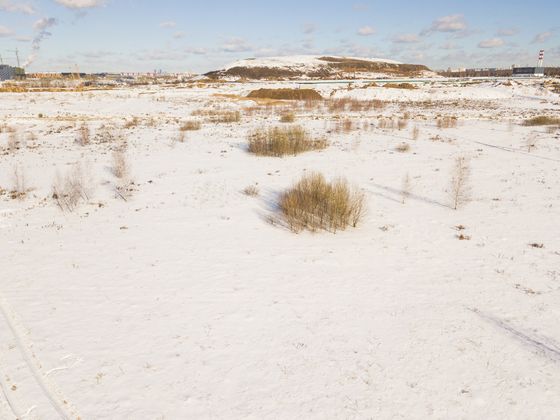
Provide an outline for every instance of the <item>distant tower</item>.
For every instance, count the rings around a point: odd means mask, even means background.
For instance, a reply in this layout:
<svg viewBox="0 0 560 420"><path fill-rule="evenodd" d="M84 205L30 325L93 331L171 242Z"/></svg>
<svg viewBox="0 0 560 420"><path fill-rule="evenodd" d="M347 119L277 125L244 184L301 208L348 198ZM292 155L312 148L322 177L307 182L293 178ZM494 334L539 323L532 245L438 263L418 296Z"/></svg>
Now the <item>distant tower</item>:
<svg viewBox="0 0 560 420"><path fill-rule="evenodd" d="M542 68L544 63L544 50L541 49L539 53L538 63L537 64L537 68Z"/></svg>

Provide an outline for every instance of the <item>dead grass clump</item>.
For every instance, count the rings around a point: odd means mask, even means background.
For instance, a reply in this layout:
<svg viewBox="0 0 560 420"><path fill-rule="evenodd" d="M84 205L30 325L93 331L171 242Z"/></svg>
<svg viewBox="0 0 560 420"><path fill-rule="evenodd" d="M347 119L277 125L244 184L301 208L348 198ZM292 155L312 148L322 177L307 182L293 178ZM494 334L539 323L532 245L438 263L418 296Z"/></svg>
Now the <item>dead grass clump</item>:
<svg viewBox="0 0 560 420"><path fill-rule="evenodd" d="M258 186L256 185L248 185L243 191L244 194L251 197L255 197L259 195L260 192Z"/></svg>
<svg viewBox="0 0 560 420"><path fill-rule="evenodd" d="M141 122L139 118L135 116L130 120L126 121L123 126L124 129L129 129L134 128L140 125Z"/></svg>
<svg viewBox="0 0 560 420"><path fill-rule="evenodd" d="M287 155L296 155L308 151L325 149L328 145L326 139L312 139L305 129L300 126L291 126L289 127L278 127L257 129L249 135L249 144L248 148L249 152L262 156L270 156L281 157Z"/></svg>
<svg viewBox="0 0 560 420"><path fill-rule="evenodd" d="M416 126L415 126L412 131L412 140L416 141L417 140L418 140L420 132L419 128Z"/></svg>
<svg viewBox="0 0 560 420"><path fill-rule="evenodd" d="M280 208L290 229L297 232L307 229L311 231L325 230L334 232L345 229L350 226L356 227L365 212L365 204L364 195L356 189L350 187L347 181L343 179L338 179L328 183L321 173L312 173L306 175L297 183L281 195L279 203Z"/></svg>
<svg viewBox="0 0 560 420"><path fill-rule="evenodd" d="M387 129L394 130L396 129L401 130L407 127L408 125L408 121L407 119L395 117L396 118L387 118L383 117L378 119L378 128L383 129Z"/></svg>
<svg viewBox="0 0 560 420"><path fill-rule="evenodd" d="M294 113L292 112L283 112L280 118L280 122L285 123L292 123L295 121L296 117Z"/></svg>
<svg viewBox="0 0 560 420"><path fill-rule="evenodd" d="M441 117L437 118L436 123L438 129L444 129L453 128L457 127L457 123L458 123L457 117L451 116L444 116L446 117Z"/></svg>
<svg viewBox="0 0 560 420"><path fill-rule="evenodd" d="M362 100L346 98L342 98L338 99L333 99L327 102L329 112L333 113L354 112L363 112L375 110L381 110L385 108L385 102L378 100Z"/></svg>
<svg viewBox="0 0 560 420"><path fill-rule="evenodd" d="M384 88L404 89L412 90L417 89L417 87L410 83L388 83L383 85Z"/></svg>
<svg viewBox="0 0 560 420"><path fill-rule="evenodd" d="M547 116L538 116L525 120L523 124L523 125L528 126L534 126L553 125L560 124L560 118Z"/></svg>
<svg viewBox="0 0 560 420"><path fill-rule="evenodd" d="M410 145L406 143L401 143L394 149L397 151L401 153L405 153L409 151L410 151Z"/></svg>
<svg viewBox="0 0 560 420"><path fill-rule="evenodd" d="M278 100L323 100L322 96L314 89L292 89L288 88L272 89L266 89L262 88L260 89L251 91L247 97L250 98L271 99Z"/></svg>
<svg viewBox="0 0 560 420"><path fill-rule="evenodd" d="M79 162L63 175L57 172L52 189L52 197L55 201L58 207L63 211L67 211L71 212L75 210L81 201L86 201L90 199L93 189L93 183L87 167Z"/></svg>
<svg viewBox="0 0 560 420"><path fill-rule="evenodd" d="M180 131L196 131L201 129L201 125L202 126L200 121L187 121L180 126Z"/></svg>
<svg viewBox="0 0 560 420"><path fill-rule="evenodd" d="M213 123L235 123L241 121L241 113L238 111L233 111L216 110L212 111L209 111L207 114L209 121Z"/></svg>
<svg viewBox="0 0 560 420"><path fill-rule="evenodd" d="M90 144L91 140L90 131L89 127L85 124L84 124L78 129L77 143L82 146L86 146L86 145Z"/></svg>

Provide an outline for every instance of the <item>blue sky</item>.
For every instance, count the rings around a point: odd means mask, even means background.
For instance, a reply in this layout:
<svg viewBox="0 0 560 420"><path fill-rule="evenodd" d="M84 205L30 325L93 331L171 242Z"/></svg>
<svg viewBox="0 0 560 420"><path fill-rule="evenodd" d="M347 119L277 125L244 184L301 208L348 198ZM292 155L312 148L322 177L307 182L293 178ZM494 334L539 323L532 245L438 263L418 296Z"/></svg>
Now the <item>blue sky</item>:
<svg viewBox="0 0 560 420"><path fill-rule="evenodd" d="M234 2L223 0L189 1L168 0L0 0L0 54L6 63L15 64L14 49L20 50L21 62L28 62L28 71L68 71L77 65L81 71L150 71L157 69L173 72L191 71L200 72L216 69L240 58L275 55L320 54L390 58L404 62L425 64L434 69L453 67L507 67L512 64L523 65L535 63L539 49L546 49L546 65L560 65L560 1L543 0L538 3L526 1L438 1L383 1L287 0L271 2L252 0Z"/></svg>

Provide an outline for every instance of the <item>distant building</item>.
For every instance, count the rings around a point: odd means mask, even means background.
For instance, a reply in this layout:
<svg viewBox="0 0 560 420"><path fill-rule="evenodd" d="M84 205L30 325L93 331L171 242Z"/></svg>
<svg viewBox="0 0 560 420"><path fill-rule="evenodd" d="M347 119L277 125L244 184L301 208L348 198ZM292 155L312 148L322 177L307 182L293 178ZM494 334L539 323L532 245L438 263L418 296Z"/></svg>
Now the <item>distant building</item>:
<svg viewBox="0 0 560 420"><path fill-rule="evenodd" d="M20 78L24 77L25 73L24 69L18 67L14 67L6 65L0 65L0 81L11 80Z"/></svg>
<svg viewBox="0 0 560 420"><path fill-rule="evenodd" d="M544 71L545 71L544 67L515 67L515 65L512 69L512 76L515 77L544 77Z"/></svg>

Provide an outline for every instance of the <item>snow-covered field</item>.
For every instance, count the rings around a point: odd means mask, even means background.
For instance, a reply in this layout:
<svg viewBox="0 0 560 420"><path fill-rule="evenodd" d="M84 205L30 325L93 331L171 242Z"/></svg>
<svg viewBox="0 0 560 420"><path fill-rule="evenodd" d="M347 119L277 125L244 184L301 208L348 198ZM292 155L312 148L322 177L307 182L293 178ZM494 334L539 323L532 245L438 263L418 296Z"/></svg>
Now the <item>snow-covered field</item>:
<svg viewBox="0 0 560 420"><path fill-rule="evenodd" d="M330 112L324 107L296 105L296 122L331 144L326 150L282 158L257 157L246 152L247 134L256 127L277 125L283 105L259 105L239 98L251 90L276 84L209 85L192 88L144 88L91 92L0 95L0 402L0 419L499 419L554 419L560 411L560 130L522 126L526 117L560 114L560 96L530 81L520 83L432 84L413 90L378 88L348 90L344 84L322 84L318 88L326 98L380 99L388 102L384 109ZM308 171L320 171L329 179L343 175L365 193L368 211L358 227L334 233L294 233L275 222L277 195ZM87 194L74 211L61 211L52 197L53 184L79 166ZM457 210L450 209L449 189L455 158L469 159L471 199ZM201 111L220 108L241 111L241 122L213 123ZM116 149L128 162L126 182L116 177L112 167ZM380 116L407 118L403 129L379 128ZM192 119L202 122L200 131L187 131L181 143L179 125ZM437 128L437 116L457 116L457 127ZM26 197L12 198L16 171ZM89 127L90 145L77 143L82 125ZM242 192L248 185L258 185L260 195L251 198ZM351 119L355 129L339 130L336 121ZM407 173L410 195L401 193ZM395 150L404 141L411 149L405 152Z"/></svg>

